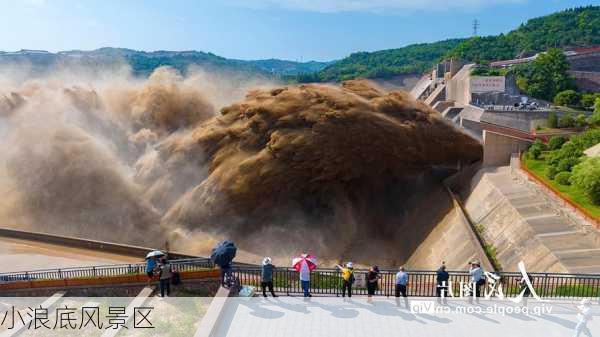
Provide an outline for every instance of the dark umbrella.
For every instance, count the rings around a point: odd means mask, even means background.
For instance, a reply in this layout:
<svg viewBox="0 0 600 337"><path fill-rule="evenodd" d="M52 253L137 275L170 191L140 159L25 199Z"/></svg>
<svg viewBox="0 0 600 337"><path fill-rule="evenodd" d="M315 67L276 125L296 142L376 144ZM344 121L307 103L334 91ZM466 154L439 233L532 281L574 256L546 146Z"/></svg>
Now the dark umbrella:
<svg viewBox="0 0 600 337"><path fill-rule="evenodd" d="M232 241L226 240L219 243L214 247L210 256L212 262L216 265L221 267L230 265L234 258L235 258L237 249L235 245Z"/></svg>

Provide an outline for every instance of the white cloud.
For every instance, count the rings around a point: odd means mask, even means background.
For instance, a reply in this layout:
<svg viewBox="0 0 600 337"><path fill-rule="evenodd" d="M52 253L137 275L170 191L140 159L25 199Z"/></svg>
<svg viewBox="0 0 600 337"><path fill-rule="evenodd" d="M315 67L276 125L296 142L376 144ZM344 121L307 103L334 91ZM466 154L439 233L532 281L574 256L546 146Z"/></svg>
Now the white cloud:
<svg viewBox="0 0 600 337"><path fill-rule="evenodd" d="M420 9L435 10L462 9L474 9L497 4L518 3L526 2L528 0L227 0L227 2L240 6L261 9L277 8L291 10L307 11L328 13L339 12L383 12L399 10L416 10Z"/></svg>

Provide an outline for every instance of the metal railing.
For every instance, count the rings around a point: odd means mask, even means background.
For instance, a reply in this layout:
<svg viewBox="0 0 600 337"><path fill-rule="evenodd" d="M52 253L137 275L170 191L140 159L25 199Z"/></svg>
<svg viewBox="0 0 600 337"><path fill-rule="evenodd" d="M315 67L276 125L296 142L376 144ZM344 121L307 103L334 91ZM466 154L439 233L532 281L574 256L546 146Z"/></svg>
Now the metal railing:
<svg viewBox="0 0 600 337"><path fill-rule="evenodd" d="M529 273L536 293L543 298L575 298L600 296L600 275L592 274ZM47 280L58 280L84 278L96 278L137 275L145 273L145 263L135 263L133 264L123 264L41 270L18 272L0 273L0 282ZM319 295L338 296L342 294L342 276L338 269L319 268L311 273L311 293ZM437 283L435 271L417 271L408 271L409 275L408 296L431 297L436 296ZM291 295L302 293L298 272L291 268L276 268L273 273L273 280L275 291L281 294ZM232 270L233 276L238 279L241 285L260 287L261 281L261 267L249 264L234 263ZM184 272L204 270L215 267L209 258L184 259L170 260L174 271ZM383 269L379 274L378 288L375 293L376 296L395 296L395 278L396 270ZM517 296L521 290L520 280L522 274L511 272L499 272L503 293L508 297ZM452 293L456 296L460 294L461 286L470 283L470 275L465 271L451 271L449 281ZM356 281L353 287L353 295L367 295L367 290L363 282L366 278L367 270L356 269L354 273Z"/></svg>
<svg viewBox="0 0 600 337"><path fill-rule="evenodd" d="M39 280L56 280L86 278L96 278L135 275L145 273L145 269L146 263L141 263L127 264L105 265L82 267L51 269L17 272L0 273L0 282L28 281ZM170 260L173 270L182 272L189 271L196 271L214 267L209 258L194 258L192 259L184 259Z"/></svg>
<svg viewBox="0 0 600 337"><path fill-rule="evenodd" d="M594 297L600 296L600 275L581 274L529 273L536 293L543 298L569 298ZM341 296L342 292L342 276L338 269L317 269L311 273L311 293L320 295ZM409 275L408 296L431 297L437 296L436 271L408 271ZM289 295L302 293L298 272L289 268L277 268L273 274L274 290L279 293ZM508 272L495 273L500 277L503 294L507 297L516 297L522 290L520 280L522 276L520 273ZM260 289L261 279L261 267L239 267L232 270L234 274L239 280L241 285L247 285L254 286ZM378 288L374 294L378 296L395 296L395 278L396 270L382 270L379 274ZM459 297L461 285L469 285L470 277L467 271L452 271L448 282L454 295ZM353 295L367 295L367 290L362 281L356 281L353 287ZM366 279L367 270L354 270L356 280Z"/></svg>

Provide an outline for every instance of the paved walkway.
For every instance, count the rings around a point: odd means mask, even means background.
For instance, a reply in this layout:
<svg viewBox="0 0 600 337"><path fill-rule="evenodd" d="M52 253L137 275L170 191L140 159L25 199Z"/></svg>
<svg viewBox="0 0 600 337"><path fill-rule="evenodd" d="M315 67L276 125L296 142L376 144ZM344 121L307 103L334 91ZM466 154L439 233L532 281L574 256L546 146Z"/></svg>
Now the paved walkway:
<svg viewBox="0 0 600 337"><path fill-rule="evenodd" d="M440 313L434 311L442 311L431 298L417 299L411 297L411 304L415 308L430 308L435 312L420 313L405 309L403 301L399 308L394 299L374 299L371 303L364 297L345 301L341 298L313 298L307 301L302 298L281 297L276 299L272 298L231 298L224 311L214 336L256 337L261 336L309 337L314 336L416 336L420 337L435 336L490 336L524 336L533 337L572 336L577 322L575 303L534 303L531 299L527 309L532 311L530 315L514 312L502 314L499 310L516 310L521 308L513 303L481 300L481 306L470 305L465 301L452 301L448 307L448 312ZM594 304L593 309L595 319L587 324L593 335L600 336L600 308ZM540 314L535 315L532 310L539 310ZM460 310L472 310L467 313Z"/></svg>

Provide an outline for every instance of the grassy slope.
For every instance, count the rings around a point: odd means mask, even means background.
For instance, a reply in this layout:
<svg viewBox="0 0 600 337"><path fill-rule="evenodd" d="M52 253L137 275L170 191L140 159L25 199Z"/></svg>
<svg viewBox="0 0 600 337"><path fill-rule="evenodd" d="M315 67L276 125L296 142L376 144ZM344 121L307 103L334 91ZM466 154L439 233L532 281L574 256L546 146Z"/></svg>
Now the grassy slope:
<svg viewBox="0 0 600 337"><path fill-rule="evenodd" d="M573 185L567 186L558 184L556 181L548 179L544 174L547 166L544 159L538 160L528 159L524 155L523 164L533 172L539 178L553 187L560 192L562 196L581 206L587 210L596 217L600 217L600 206L592 204L590 200L585 195L582 190Z"/></svg>

